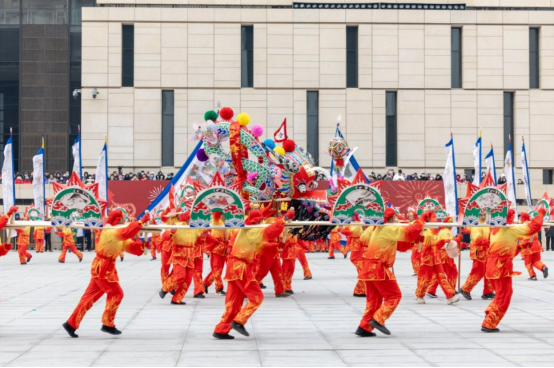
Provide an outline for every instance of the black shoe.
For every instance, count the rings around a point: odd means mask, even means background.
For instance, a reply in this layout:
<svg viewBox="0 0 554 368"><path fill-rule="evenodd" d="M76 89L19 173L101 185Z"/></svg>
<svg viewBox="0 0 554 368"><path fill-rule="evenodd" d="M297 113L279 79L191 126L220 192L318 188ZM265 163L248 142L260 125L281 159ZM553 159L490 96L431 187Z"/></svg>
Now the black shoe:
<svg viewBox="0 0 554 368"><path fill-rule="evenodd" d="M285 290L286 293L291 295L295 293L294 292L293 290Z"/></svg>
<svg viewBox="0 0 554 368"><path fill-rule="evenodd" d="M356 297L366 297L366 294L355 294L354 292L353 296Z"/></svg>
<svg viewBox="0 0 554 368"><path fill-rule="evenodd" d="M65 263L65 261L58 260L59 263ZM22 262L22 264L23 264L23 263Z"/></svg>
<svg viewBox="0 0 554 368"><path fill-rule="evenodd" d="M111 327L103 325L102 325L101 331L114 335L120 335L122 332L115 327Z"/></svg>
<svg viewBox="0 0 554 368"><path fill-rule="evenodd" d="M346 259L348 255L348 253L344 255L344 259Z"/></svg>
<svg viewBox="0 0 554 368"><path fill-rule="evenodd" d="M536 276L531 276L533 277L528 278L528 280L537 281L537 280Z"/></svg>
<svg viewBox="0 0 554 368"><path fill-rule="evenodd" d="M22 265L26 265L28 263L19 263ZM63 263L63 262L62 261L62 263Z"/></svg>
<svg viewBox="0 0 554 368"><path fill-rule="evenodd" d="M204 288L205 294L208 294L208 286L204 285Z"/></svg>
<svg viewBox="0 0 554 368"><path fill-rule="evenodd" d="M214 338L219 339L225 340L228 339L234 339L234 336L227 334L223 334L215 333L215 331L212 335Z"/></svg>
<svg viewBox="0 0 554 368"><path fill-rule="evenodd" d="M173 295L175 295L176 291L177 290L171 290L170 294Z"/></svg>
<svg viewBox="0 0 554 368"><path fill-rule="evenodd" d="M369 324L373 327L378 330L384 334L389 335L391 334L389 330L384 326L380 324L373 319L372 319Z"/></svg>
<svg viewBox="0 0 554 368"><path fill-rule="evenodd" d="M304 280L312 280L312 276L308 276L310 277L304 277Z"/></svg>
<svg viewBox="0 0 554 368"><path fill-rule="evenodd" d="M355 334L361 337L372 337L376 336L376 334L372 332L369 332L360 327L359 326L355 332Z"/></svg>
<svg viewBox="0 0 554 368"><path fill-rule="evenodd" d="M545 266L542 270L543 274L543 277L546 278L548 277L548 267Z"/></svg>
<svg viewBox="0 0 554 368"><path fill-rule="evenodd" d="M171 301L171 304L176 305L186 305L186 302L182 302L184 301L178 303L178 302Z"/></svg>
<svg viewBox="0 0 554 368"><path fill-rule="evenodd" d="M66 331L69 335L70 337L74 338L78 338L78 335L74 333L77 330L70 326L68 322L66 322L62 324L62 326Z"/></svg>
<svg viewBox="0 0 554 368"><path fill-rule="evenodd" d="M226 292L222 289L217 291L216 290L216 295L221 296L225 296L226 294Z"/></svg>
<svg viewBox="0 0 554 368"><path fill-rule="evenodd" d="M193 296L195 297L192 298L205 298L205 295L201 293L199 293Z"/></svg>
<svg viewBox="0 0 554 368"><path fill-rule="evenodd" d="M471 294L467 292L466 292L462 289L460 287L459 291L465 299L470 300L472 300Z"/></svg>
<svg viewBox="0 0 554 368"><path fill-rule="evenodd" d="M155 257L150 260L152 261L157 260L157 258Z"/></svg>
<svg viewBox="0 0 554 368"><path fill-rule="evenodd" d="M124 261L124 257L120 257L120 261L123 262Z"/></svg>
<svg viewBox="0 0 554 368"><path fill-rule="evenodd" d="M266 289L267 287L263 284L261 284L259 285L261 289Z"/></svg>
<svg viewBox="0 0 554 368"><path fill-rule="evenodd" d="M501 331L497 328L495 329L491 329L484 327L482 327L481 330L483 332L492 333L496 333Z"/></svg>
<svg viewBox="0 0 554 368"><path fill-rule="evenodd" d="M231 325L232 328L239 333L245 336L249 336L249 334L244 327L244 326L239 324L235 322L232 322Z"/></svg>
<svg viewBox="0 0 554 368"><path fill-rule="evenodd" d="M27 260L27 264L28 263L31 261L32 257L31 255Z"/></svg>
<svg viewBox="0 0 554 368"><path fill-rule="evenodd" d="M426 295L430 298L437 298L439 297L435 294L434 294L427 292Z"/></svg>
<svg viewBox="0 0 554 368"><path fill-rule="evenodd" d="M334 255L333 257L331 257L329 256L328 259L335 259Z"/></svg>
<svg viewBox="0 0 554 368"><path fill-rule="evenodd" d="M417 277L419 275L416 273L415 272L412 276L412 277L415 276Z"/></svg>
<svg viewBox="0 0 554 368"><path fill-rule="evenodd" d="M167 293L167 292L162 289L159 292L159 294L160 298L164 299Z"/></svg>
<svg viewBox="0 0 554 368"><path fill-rule="evenodd" d="M83 258L82 256L80 259L79 257L79 262L82 262Z"/></svg>
<svg viewBox="0 0 554 368"><path fill-rule="evenodd" d="M488 294L483 294L481 298L485 300L490 300L494 299L495 295L492 293Z"/></svg>

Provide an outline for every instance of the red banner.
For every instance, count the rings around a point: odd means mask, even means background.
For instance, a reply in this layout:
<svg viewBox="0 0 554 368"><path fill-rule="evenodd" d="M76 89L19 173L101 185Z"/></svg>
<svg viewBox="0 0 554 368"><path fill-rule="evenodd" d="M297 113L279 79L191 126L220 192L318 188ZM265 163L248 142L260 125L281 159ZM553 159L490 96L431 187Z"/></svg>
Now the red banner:
<svg viewBox="0 0 554 368"><path fill-rule="evenodd" d="M409 207L416 209L419 202L426 197L430 197L435 199L444 207L444 186L443 181L383 181L381 192L384 198L390 202L402 213L406 213Z"/></svg>
<svg viewBox="0 0 554 368"><path fill-rule="evenodd" d="M135 217L144 211L148 206L169 183L169 181L164 180L162 181L108 181L108 208L117 207L121 207L125 209L131 217Z"/></svg>

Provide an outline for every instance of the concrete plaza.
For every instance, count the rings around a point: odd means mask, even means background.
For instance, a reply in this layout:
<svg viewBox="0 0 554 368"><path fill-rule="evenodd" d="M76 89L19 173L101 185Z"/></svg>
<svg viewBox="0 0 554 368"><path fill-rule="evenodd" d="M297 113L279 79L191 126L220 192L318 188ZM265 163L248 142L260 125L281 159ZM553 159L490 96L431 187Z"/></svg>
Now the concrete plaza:
<svg viewBox="0 0 554 368"><path fill-rule="evenodd" d="M518 258L514 261L516 270L524 271L524 275L514 279L514 295L512 305L500 327L501 334L486 334L479 331L487 301L481 300L481 284L473 291L474 301L463 300L448 307L443 294L421 306L413 300L416 282L407 253L398 255L395 269L404 298L387 325L393 335L361 339L354 334L365 306L365 299L352 297L355 275L354 266L339 254L336 260L328 260L325 253L308 254L308 258L314 279L304 282L299 264L293 282L294 296L286 299L275 299L271 279L267 277L264 303L246 326L251 335L249 339L233 332L236 337L233 341L214 340L211 335L223 311L225 298L213 294L213 287L206 299L193 299L190 293L185 299L187 306L170 306L168 297L163 301L158 297L160 260L150 262L150 256L136 257L128 254L123 262L117 263L122 286L126 294L116 318L117 327L124 333L116 338L100 331L104 297L89 312L78 331L79 339L71 339L61 327L77 303L89 281L90 266L94 253L85 252L82 264L70 253L64 265L57 262L58 252L33 255L32 261L26 266L20 266L15 251L0 259L0 365L11 366L328 366L548 366L554 365L554 279L544 280L540 273L536 282L528 281L522 261ZM463 252L462 279L469 273L469 252ZM547 264L554 265L554 252L544 252L543 258ZM207 258L204 269L210 269Z"/></svg>

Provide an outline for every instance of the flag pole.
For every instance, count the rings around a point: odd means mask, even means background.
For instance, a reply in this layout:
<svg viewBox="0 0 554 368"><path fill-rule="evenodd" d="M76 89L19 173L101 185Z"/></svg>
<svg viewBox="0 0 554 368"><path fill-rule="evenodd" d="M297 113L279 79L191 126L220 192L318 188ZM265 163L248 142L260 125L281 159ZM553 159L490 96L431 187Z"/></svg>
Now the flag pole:
<svg viewBox="0 0 554 368"><path fill-rule="evenodd" d="M80 170L79 174L79 178L82 180L83 179L82 170L82 147L81 132L80 123L78 126L78 131L79 149L79 170Z"/></svg>
<svg viewBox="0 0 554 368"><path fill-rule="evenodd" d="M46 165L45 158L45 145L44 136L42 136L42 148L43 152L42 153L43 157L42 159L43 165L42 169L43 191L42 212L42 216L45 221L46 219L46 208L45 199L46 201L45 192L45 163Z"/></svg>

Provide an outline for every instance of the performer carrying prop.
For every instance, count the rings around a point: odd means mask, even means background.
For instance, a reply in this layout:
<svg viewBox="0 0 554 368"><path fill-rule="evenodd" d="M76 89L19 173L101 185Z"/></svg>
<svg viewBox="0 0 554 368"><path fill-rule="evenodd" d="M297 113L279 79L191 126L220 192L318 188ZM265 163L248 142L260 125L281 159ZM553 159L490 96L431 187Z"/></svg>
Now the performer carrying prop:
<svg viewBox="0 0 554 368"><path fill-rule="evenodd" d="M513 292L512 285L512 277L522 273L513 271L513 260L517 251L517 241L519 237L526 236L530 236L537 233L541 228L546 210L542 208L538 210L538 215L531 221L527 223L511 227L493 228L491 233L489 253L486 265L486 276L491 282L496 295L485 311L486 316L482 324L481 331L489 333L499 332L498 325L508 310ZM508 224L512 223L516 213L511 209L509 209L507 219Z"/></svg>
<svg viewBox="0 0 554 368"><path fill-rule="evenodd" d="M65 259L68 249L69 249L76 255L80 263L83 258L83 254L76 248L73 236L74 234L70 227L64 227L55 233L63 239L62 243L62 251L58 259L58 262L65 263Z"/></svg>
<svg viewBox="0 0 554 368"><path fill-rule="evenodd" d="M524 236L520 238L520 242L521 254L524 258L524 263L529 275L529 280L536 281L537 279L536 274L533 268L535 268L542 272L544 278L548 278L548 268L541 260L541 253L543 249L536 234L529 236ZM522 213L520 219L523 224L530 222L530 216L526 213Z"/></svg>
<svg viewBox="0 0 554 368"><path fill-rule="evenodd" d="M5 215L1 216L0 219L0 230L2 230L6 225L9 221L10 217L18 211L18 207L16 206L12 206ZM12 248L12 244L8 243L3 243L5 244L0 244L0 256L3 256L7 254Z"/></svg>
<svg viewBox="0 0 554 368"><path fill-rule="evenodd" d="M127 227L114 229L109 227L124 223L124 213L120 210L115 210L110 213L107 225L99 234L95 249L96 256L92 263L91 272L91 280L76 308L67 321L62 326L73 339L79 337L75 332L79 327L82 320L88 311L103 295L107 294L105 311L102 317L102 324L101 331L114 335L118 335L122 332L116 328L114 320L119 306L123 298L123 291L120 286L116 266L116 260L122 250L140 257L144 252L144 243L132 240L140 231L143 225L151 218L147 212L140 221L133 221Z"/></svg>
<svg viewBox="0 0 554 368"><path fill-rule="evenodd" d="M267 243L270 239L275 239L283 232L285 221L294 217L294 210L289 210L285 217L277 218L272 224L265 228L241 229L235 239L231 253L228 258L225 279L228 283L228 288L225 300L225 311L220 322L215 328L213 336L218 339L235 339L229 333L231 328L245 336L250 336L244 326L253 313L259 308L264 298L262 291L255 277L252 262L255 254L276 253L279 243ZM264 217L260 210L251 210L245 222L246 226L260 223ZM248 302L242 307L246 295Z"/></svg>

